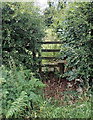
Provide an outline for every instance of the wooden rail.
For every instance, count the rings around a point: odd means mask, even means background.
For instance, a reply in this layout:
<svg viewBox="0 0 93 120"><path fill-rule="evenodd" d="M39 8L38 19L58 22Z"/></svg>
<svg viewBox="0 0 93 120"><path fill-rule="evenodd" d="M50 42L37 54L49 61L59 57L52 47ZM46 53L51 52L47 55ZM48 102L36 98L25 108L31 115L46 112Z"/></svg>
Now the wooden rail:
<svg viewBox="0 0 93 120"><path fill-rule="evenodd" d="M50 63L51 64L44 64L40 66L42 67L58 67L58 64L54 64Z"/></svg>
<svg viewBox="0 0 93 120"><path fill-rule="evenodd" d="M60 41L46 41L44 42L38 42L36 43L43 44L62 44L62 42Z"/></svg>
<svg viewBox="0 0 93 120"><path fill-rule="evenodd" d="M60 52L60 49L43 49L40 51L45 52Z"/></svg>
<svg viewBox="0 0 93 120"><path fill-rule="evenodd" d="M55 67L53 68L58 67L59 67L60 72L63 74L64 72L64 60L59 61L59 59L61 59L61 57L53 57L49 56L51 57L48 57L44 56L46 57L41 56L41 54L38 55L40 56L38 56L40 60L39 65L39 71L41 72L42 71L42 67ZM38 42L38 44L62 44L62 42L60 41L46 41L42 42ZM42 59L49 60L54 60L52 59L57 60L58 60L58 62L54 63L46 64L42 64ZM60 49L42 49L41 52L60 52Z"/></svg>
<svg viewBox="0 0 93 120"><path fill-rule="evenodd" d="M40 59L52 60L55 59L56 60L60 58L57 57L40 57Z"/></svg>

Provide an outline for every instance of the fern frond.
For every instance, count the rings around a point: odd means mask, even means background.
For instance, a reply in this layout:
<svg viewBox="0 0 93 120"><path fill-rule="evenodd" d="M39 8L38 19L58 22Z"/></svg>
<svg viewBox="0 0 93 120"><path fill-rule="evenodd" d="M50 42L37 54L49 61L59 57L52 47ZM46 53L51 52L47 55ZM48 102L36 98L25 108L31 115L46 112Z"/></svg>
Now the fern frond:
<svg viewBox="0 0 93 120"><path fill-rule="evenodd" d="M6 114L6 118L9 118L13 116L14 115L15 116L23 111L27 105L27 99L28 97L25 91L22 91L20 96L18 96L20 97L16 99L12 104L10 108Z"/></svg>

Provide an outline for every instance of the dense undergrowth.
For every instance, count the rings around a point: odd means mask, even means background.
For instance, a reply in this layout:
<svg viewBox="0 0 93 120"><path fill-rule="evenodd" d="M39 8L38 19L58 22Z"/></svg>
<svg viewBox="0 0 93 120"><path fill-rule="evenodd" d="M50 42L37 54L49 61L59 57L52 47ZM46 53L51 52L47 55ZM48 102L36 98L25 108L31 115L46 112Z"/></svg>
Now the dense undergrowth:
<svg viewBox="0 0 93 120"><path fill-rule="evenodd" d="M43 89L45 86L46 85L42 83L40 79L36 78L32 72L28 70L23 70L21 67L19 71L16 70L16 67L11 69L12 70L8 70L4 67L2 67L2 78L0 78L0 85L2 85L2 89L1 98L2 109L0 112L1 115L0 118L40 118L90 118L91 116L91 104L90 93L82 95L83 96L78 96L78 100L76 103L72 104L68 104L68 100L63 101L61 100L56 100L51 97L48 99L46 99L44 98Z"/></svg>
<svg viewBox="0 0 93 120"><path fill-rule="evenodd" d="M86 101L85 102L73 104L74 105L60 106L59 108L57 104L56 106L54 105L49 104L49 103L42 106L40 110L36 115L38 116L36 117L45 118L91 118L92 114L91 113L91 103Z"/></svg>
<svg viewBox="0 0 93 120"><path fill-rule="evenodd" d="M2 110L1 113L3 117L9 118L13 117L16 118L30 116L31 118L31 114L32 110L37 108L38 109L40 105L38 104L41 104L43 99L42 98L42 91L41 89L45 86L39 79L34 77L34 75L30 72L32 71L20 69L21 70L17 71L16 68L12 68L12 70L8 70L3 67L2 70L2 78L0 78L0 85L2 85L2 91L1 96L2 102L1 100L2 104L1 102L2 106Z"/></svg>
<svg viewBox="0 0 93 120"><path fill-rule="evenodd" d="M1 107L0 114L0 119L4 118L9 119L21 118L25 119L32 118L82 118L89 118L93 119L92 116L92 91L87 89L89 91L84 91L83 94L78 94L69 92L68 94L62 93L66 100L60 99L61 100L55 99L50 96L50 99L45 98L44 91L46 85L42 82L41 78L38 74L39 64L41 61L41 59L38 59L42 47L45 47L42 49L62 49L58 54L54 53L44 54L41 55L52 56L58 56L62 58L62 60L66 58L66 64L65 66L66 72L64 75L64 77L68 78L70 81L78 78L83 80L83 88L89 87L89 82L91 86L90 90L92 86L93 74L93 42L92 37L93 29L93 19L92 15L93 7L93 2L88 2L90 3L85 2L77 3L78 2L67 4L63 3L63 1L58 0L58 4L54 4L54 2L49 1L49 5L42 15L39 8L35 6L31 1L31 3L11 2L7 2L2 4L2 49L3 47L2 54L2 61L3 65L0 69L1 73L0 74L0 88L1 86L0 95L0 103ZM45 38L47 41L46 37L50 40L56 41L59 40L63 43L61 47L57 46L42 46L37 43L41 42L45 35L45 29L47 29L48 33ZM74 104L69 97L70 96L71 98L77 96ZM45 27L44 20L46 24ZM46 61L43 61L44 64ZM51 62L52 61L47 61L47 62ZM55 75L58 76L58 74ZM54 88L53 91L54 93Z"/></svg>

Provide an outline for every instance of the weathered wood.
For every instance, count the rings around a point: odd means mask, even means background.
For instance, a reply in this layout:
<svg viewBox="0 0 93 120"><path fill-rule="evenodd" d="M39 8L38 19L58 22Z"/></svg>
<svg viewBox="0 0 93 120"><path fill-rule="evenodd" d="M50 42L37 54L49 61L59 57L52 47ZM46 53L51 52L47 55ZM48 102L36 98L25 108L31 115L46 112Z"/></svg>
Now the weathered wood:
<svg viewBox="0 0 93 120"><path fill-rule="evenodd" d="M50 63L51 64L42 64L41 67L58 67L58 64L54 64Z"/></svg>
<svg viewBox="0 0 93 120"><path fill-rule="evenodd" d="M43 42L37 42L40 44L62 44L62 42L60 41L47 41Z"/></svg>
<svg viewBox="0 0 93 120"><path fill-rule="evenodd" d="M66 64L66 60L58 60L57 63L61 64L62 63Z"/></svg>
<svg viewBox="0 0 93 120"><path fill-rule="evenodd" d="M39 72L42 72L42 66L41 68L42 60L39 60ZM40 59L41 55L40 51L39 50L38 56Z"/></svg>
<svg viewBox="0 0 93 120"><path fill-rule="evenodd" d="M60 49L43 49L40 51L45 52L60 52Z"/></svg>
<svg viewBox="0 0 93 120"><path fill-rule="evenodd" d="M50 60L54 60L52 59L57 60L59 60L55 63L45 64L44 64L39 67L58 67L59 67L60 73L62 73L63 75L64 71L64 67L65 61L63 60L59 61L60 58L61 60L61 57L43 57L39 56L39 60L40 58L42 62L42 59ZM60 41L45 41L41 42L38 42L38 44L61 44L64 42ZM60 52L60 49L42 49L41 52ZM40 68L40 69L41 69L42 68Z"/></svg>
<svg viewBox="0 0 93 120"><path fill-rule="evenodd" d="M57 57L40 57L40 59L45 59L49 60L56 59L60 59Z"/></svg>
<svg viewBox="0 0 93 120"><path fill-rule="evenodd" d="M58 63L60 73L63 74L64 74L64 70L65 66L64 68L64 63L60 63L62 62Z"/></svg>

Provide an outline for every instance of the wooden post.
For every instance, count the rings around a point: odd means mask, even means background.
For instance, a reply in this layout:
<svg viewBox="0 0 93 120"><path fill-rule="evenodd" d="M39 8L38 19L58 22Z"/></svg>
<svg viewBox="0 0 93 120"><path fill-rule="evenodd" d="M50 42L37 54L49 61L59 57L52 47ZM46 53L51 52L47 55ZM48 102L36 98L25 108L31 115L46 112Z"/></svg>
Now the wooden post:
<svg viewBox="0 0 93 120"><path fill-rule="evenodd" d="M51 57L45 57L47 56L42 57L41 54L41 52L58 52L61 50L59 49L42 49L42 50L38 52L38 57L39 61L38 65L39 63L39 72L42 72L42 67L47 67L45 66L49 67L52 66L50 67L55 67L55 65L51 65L47 64L46 65L42 65L42 59L51 60L55 60L60 58L49 56ZM40 42L36 42L39 44L60 44L61 46L62 42L63 41L42 41ZM59 61L56 66L59 67L60 73L63 74L64 72L64 62L63 61L59 63Z"/></svg>
<svg viewBox="0 0 93 120"><path fill-rule="evenodd" d="M39 62L39 72L42 72L42 68L41 64L42 64L41 56L41 52L39 50L38 54Z"/></svg>
<svg viewBox="0 0 93 120"><path fill-rule="evenodd" d="M36 56L35 47L32 52L33 58L33 72L37 71L36 70Z"/></svg>
<svg viewBox="0 0 93 120"><path fill-rule="evenodd" d="M64 63L58 63L60 73L64 74Z"/></svg>

